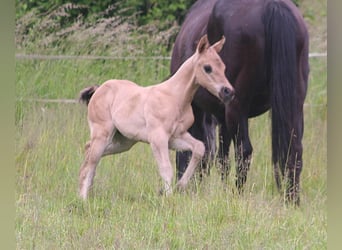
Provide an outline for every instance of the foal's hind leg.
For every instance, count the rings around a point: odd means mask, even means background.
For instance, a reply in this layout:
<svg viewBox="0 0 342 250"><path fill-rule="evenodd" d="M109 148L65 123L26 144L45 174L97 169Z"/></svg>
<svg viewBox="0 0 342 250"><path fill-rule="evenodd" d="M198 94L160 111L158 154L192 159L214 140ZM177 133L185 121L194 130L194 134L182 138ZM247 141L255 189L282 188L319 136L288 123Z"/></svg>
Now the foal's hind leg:
<svg viewBox="0 0 342 250"><path fill-rule="evenodd" d="M87 143L86 148L85 159L81 166L79 174L79 194L81 198L86 199L88 194L89 189L92 185L95 174L96 168L107 147L110 143L112 137L112 133L111 128L107 129L99 126L93 126L93 133L91 136L91 140Z"/></svg>

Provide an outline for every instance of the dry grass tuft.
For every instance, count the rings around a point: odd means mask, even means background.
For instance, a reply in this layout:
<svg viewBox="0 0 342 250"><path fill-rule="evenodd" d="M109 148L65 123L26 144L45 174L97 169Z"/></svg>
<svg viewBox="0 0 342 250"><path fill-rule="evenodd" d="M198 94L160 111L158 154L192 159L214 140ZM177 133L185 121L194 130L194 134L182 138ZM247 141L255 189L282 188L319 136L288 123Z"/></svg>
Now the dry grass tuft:
<svg viewBox="0 0 342 250"><path fill-rule="evenodd" d="M37 16L37 11L33 10L16 21L16 47L18 51L29 53L48 53L90 54L118 56L124 56L128 54L132 56L154 53L156 56L171 49L171 41L176 35L179 28L177 24L169 25L172 27L161 32L158 28L157 23L144 26L137 26L136 15L126 16L123 14L130 9L121 9L119 4L109 6L105 11L87 16L84 15L87 6L75 4L65 4L61 6L53 9L44 15ZM109 15L114 11L119 14L113 16Z"/></svg>

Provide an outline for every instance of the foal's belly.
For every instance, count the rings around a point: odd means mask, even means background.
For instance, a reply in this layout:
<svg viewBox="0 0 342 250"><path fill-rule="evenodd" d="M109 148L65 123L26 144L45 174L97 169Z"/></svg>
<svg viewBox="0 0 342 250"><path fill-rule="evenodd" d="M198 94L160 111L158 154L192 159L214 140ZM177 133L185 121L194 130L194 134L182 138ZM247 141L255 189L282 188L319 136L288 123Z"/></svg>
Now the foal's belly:
<svg viewBox="0 0 342 250"><path fill-rule="evenodd" d="M138 141L147 142L148 133L147 132L146 126L145 126L142 124L140 124L140 126L136 124L133 124L133 122L124 122L122 121L115 124L116 128L122 135L131 140Z"/></svg>

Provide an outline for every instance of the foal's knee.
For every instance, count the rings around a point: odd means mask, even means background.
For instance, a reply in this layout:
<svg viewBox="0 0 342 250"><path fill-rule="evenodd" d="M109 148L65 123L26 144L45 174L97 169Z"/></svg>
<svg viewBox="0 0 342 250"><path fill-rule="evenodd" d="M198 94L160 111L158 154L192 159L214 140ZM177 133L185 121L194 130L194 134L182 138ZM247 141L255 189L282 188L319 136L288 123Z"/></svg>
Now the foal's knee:
<svg viewBox="0 0 342 250"><path fill-rule="evenodd" d="M205 146L202 141L197 141L197 142L194 147L192 152L194 157L197 159L201 160L203 157L205 153Z"/></svg>

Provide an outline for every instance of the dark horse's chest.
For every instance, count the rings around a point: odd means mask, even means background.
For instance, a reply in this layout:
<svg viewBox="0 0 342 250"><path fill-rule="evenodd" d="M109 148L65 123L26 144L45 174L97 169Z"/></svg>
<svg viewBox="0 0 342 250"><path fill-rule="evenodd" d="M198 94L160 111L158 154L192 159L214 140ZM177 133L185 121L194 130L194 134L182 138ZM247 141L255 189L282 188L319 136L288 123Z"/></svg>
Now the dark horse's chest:
<svg viewBox="0 0 342 250"><path fill-rule="evenodd" d="M234 87L236 92L236 101L232 108L238 105L242 108L248 117L253 117L261 114L267 111L270 107L270 85L267 76L267 72L265 60L265 40L264 36L265 30L261 13L262 11L262 4L258 4L254 1L249 1L253 8L245 8L237 1L224 2L220 1L215 7L212 13L209 17L207 29L209 41L213 42L220 38L223 34L226 37L227 41L223 50L221 56L226 66L226 76Z"/></svg>

